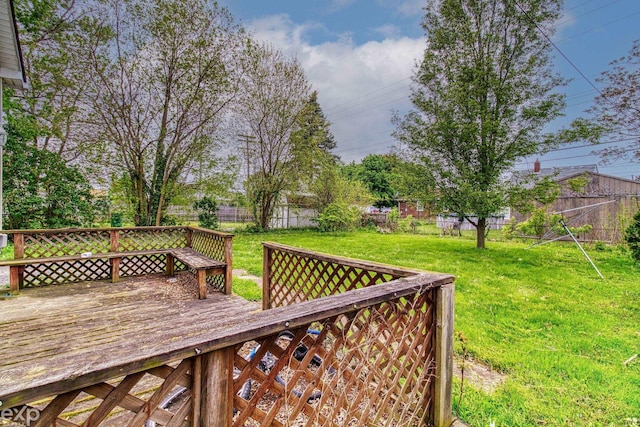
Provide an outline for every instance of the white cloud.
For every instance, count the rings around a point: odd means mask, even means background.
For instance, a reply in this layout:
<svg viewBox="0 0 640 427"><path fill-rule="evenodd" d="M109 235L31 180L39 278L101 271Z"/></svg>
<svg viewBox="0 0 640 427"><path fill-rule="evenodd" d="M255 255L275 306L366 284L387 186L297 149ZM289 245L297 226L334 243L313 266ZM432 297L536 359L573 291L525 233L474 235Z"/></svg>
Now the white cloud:
<svg viewBox="0 0 640 427"><path fill-rule="evenodd" d="M332 123L332 130L338 143L337 153L346 161L359 159L367 154L387 152L392 143L391 136L391 110L406 111L409 107L409 86L415 63L422 55L425 45L424 39L397 38L392 35L381 41L371 41L357 46L347 34L334 35L333 41L312 45L305 36L306 31L324 29L323 25L315 23L295 24L285 14L263 18L250 23L249 27L256 39L268 41L291 56L296 56L303 66L314 89L318 89L320 102L324 112Z"/></svg>
<svg viewBox="0 0 640 427"><path fill-rule="evenodd" d="M388 38L395 39L393 38L398 38L402 35L401 29L394 25L390 24L389 24L374 29L374 32L382 35L383 37Z"/></svg>
<svg viewBox="0 0 640 427"><path fill-rule="evenodd" d="M424 11L423 10L425 4L424 0L406 0L401 3L398 8L398 11L402 14L406 16L410 16L423 15Z"/></svg>
<svg viewBox="0 0 640 427"><path fill-rule="evenodd" d="M576 19L574 15L569 11L564 11L559 18L555 23L556 32L553 37L554 41L560 40L565 35L562 33L568 30L576 24Z"/></svg>

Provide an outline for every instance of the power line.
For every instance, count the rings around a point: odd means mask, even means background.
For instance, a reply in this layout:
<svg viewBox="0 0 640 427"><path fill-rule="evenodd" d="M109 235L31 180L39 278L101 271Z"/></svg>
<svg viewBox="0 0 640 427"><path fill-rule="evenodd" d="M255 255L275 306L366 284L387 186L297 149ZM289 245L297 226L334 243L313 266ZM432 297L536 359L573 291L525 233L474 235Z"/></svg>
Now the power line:
<svg viewBox="0 0 640 427"><path fill-rule="evenodd" d="M572 22L575 19L588 15L592 13L608 7L613 4L617 3L621 0L613 0L606 4L595 8L585 12L579 15L571 17L571 19L567 19L559 22L555 25L560 26L564 24ZM580 6L576 6L572 8L564 11L567 11L573 10Z"/></svg>

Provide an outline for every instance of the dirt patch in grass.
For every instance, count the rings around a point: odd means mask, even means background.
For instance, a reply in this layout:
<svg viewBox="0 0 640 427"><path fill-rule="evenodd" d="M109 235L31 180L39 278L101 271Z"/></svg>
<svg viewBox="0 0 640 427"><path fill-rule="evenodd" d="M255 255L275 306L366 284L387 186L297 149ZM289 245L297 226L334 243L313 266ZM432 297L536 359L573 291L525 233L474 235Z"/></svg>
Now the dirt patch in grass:
<svg viewBox="0 0 640 427"><path fill-rule="evenodd" d="M463 360L457 357L454 359L453 374L461 380L463 374L462 367L464 367L464 382L471 385L477 389L489 394L493 393L506 379L506 375L491 369L491 367L474 360Z"/></svg>

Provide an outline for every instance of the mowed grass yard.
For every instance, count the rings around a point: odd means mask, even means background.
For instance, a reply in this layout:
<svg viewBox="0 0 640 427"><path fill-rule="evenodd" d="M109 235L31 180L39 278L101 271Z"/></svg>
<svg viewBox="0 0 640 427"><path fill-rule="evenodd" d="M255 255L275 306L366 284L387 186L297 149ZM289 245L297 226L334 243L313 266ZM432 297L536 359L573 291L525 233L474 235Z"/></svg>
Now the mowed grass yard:
<svg viewBox="0 0 640 427"><path fill-rule="evenodd" d="M310 231L256 234L238 234L234 239L234 267L247 269L251 274L262 275L262 241L272 241L337 255L359 258L395 265L454 274L456 278L455 330L466 338L466 348L470 358L506 375L506 380L494 391L488 394L465 383L460 403L460 380L454 382L454 411L459 418L474 427L497 426L640 426L640 356L625 365L625 361L640 352L640 268L623 250L616 248L595 249L587 247L588 252L607 280L601 280L574 244L555 243L524 250L530 243L489 241L486 250L476 250L474 239L417 235L385 235L372 232L326 234ZM460 341L456 339L456 351L459 357L463 350Z"/></svg>

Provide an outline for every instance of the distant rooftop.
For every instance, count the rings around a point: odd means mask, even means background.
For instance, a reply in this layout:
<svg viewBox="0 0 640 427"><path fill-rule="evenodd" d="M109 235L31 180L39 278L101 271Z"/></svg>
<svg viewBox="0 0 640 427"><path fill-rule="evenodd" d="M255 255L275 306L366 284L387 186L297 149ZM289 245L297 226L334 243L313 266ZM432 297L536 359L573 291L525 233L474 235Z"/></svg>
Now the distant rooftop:
<svg viewBox="0 0 640 427"><path fill-rule="evenodd" d="M542 178L549 176L553 176L557 180L561 180L565 178L586 172L598 173L597 164L592 164L588 165L584 165L566 166L560 167L540 168L539 172L534 174ZM532 171L521 171L527 173L535 173Z"/></svg>
<svg viewBox="0 0 640 427"><path fill-rule="evenodd" d="M535 176L535 180L549 177L557 181L559 181L566 178L584 173L599 173L598 171L597 164L581 165L554 167L542 168L539 161L535 161L533 169L515 171L511 177L512 180L522 182L526 188L532 186L531 178Z"/></svg>

